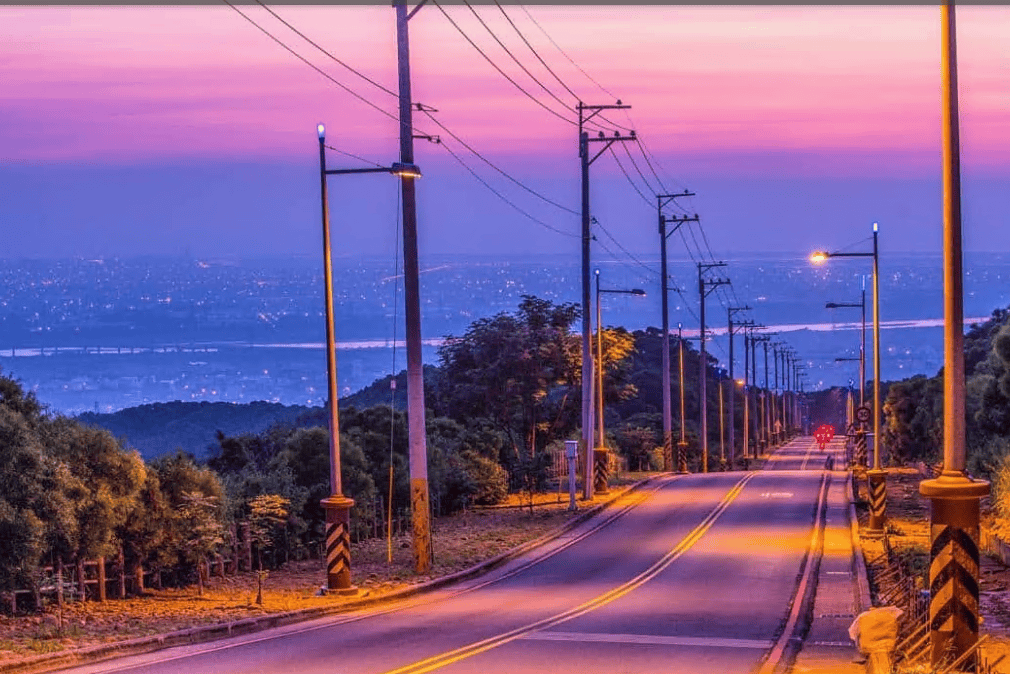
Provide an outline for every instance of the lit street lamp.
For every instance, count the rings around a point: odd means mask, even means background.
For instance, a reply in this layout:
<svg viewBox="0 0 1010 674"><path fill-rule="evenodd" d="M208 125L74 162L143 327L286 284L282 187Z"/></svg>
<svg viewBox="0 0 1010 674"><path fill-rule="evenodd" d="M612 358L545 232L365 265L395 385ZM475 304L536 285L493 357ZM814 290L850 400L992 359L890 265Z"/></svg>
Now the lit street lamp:
<svg viewBox="0 0 1010 674"><path fill-rule="evenodd" d="M880 379L880 339L878 249L878 223L873 222L873 252L837 252L831 253L820 251L813 253L810 258L813 263L822 263L833 257L872 257L873 331L874 363L873 418L873 469L867 472L867 476L870 499L869 531L882 532L886 516L886 472L880 468L881 420Z"/></svg>
<svg viewBox="0 0 1010 674"><path fill-rule="evenodd" d="M331 496L321 501L326 513L327 588L343 594L354 594L358 590L351 585L349 520L350 509L354 504L353 500L343 495L341 479L336 350L333 311L333 286L331 256L331 241L327 181L327 175L362 173L386 173L403 176L420 177L420 170L412 164L396 163L388 167L327 170L325 158L325 126L320 123L317 127L319 146L321 189L324 270L328 390L329 441Z"/></svg>
<svg viewBox="0 0 1010 674"><path fill-rule="evenodd" d="M619 289L601 289L600 284L600 269L595 269L596 291L597 352L597 395L598 443L595 448L594 464L596 468L594 472L600 475L601 479L597 480L596 475L592 476L595 493L607 493L607 473L606 468L609 464L605 442L603 412L603 374L601 306L600 297L602 293L621 294L640 296L646 296L646 291L637 288L629 290ZM591 479L588 474L585 479Z"/></svg>

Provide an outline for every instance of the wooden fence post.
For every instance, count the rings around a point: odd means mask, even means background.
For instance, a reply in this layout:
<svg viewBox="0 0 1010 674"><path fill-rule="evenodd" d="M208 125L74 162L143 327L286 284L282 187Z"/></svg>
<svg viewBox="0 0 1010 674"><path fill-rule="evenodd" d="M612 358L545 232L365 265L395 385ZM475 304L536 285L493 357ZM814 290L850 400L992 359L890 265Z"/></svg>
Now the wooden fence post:
<svg viewBox="0 0 1010 674"><path fill-rule="evenodd" d="M106 560L104 556L100 556L97 560L98 592L98 601L102 602L106 601L106 571L105 562Z"/></svg>

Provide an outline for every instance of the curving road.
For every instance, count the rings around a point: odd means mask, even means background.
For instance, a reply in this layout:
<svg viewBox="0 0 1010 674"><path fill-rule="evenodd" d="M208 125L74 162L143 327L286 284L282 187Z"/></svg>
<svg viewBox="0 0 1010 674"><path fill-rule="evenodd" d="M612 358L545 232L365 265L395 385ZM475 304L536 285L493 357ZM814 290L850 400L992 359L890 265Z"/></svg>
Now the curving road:
<svg viewBox="0 0 1010 674"><path fill-rule="evenodd" d="M551 543L476 580L381 609L372 609L208 644L178 648L67 670L77 672L280 674L417 674L434 671L456 674L587 672L757 672L771 652L773 662L782 650L774 648L787 623L812 537L812 527L824 494L824 455L810 437L803 437L780 449L761 472L670 476L621 499L615 506Z"/></svg>

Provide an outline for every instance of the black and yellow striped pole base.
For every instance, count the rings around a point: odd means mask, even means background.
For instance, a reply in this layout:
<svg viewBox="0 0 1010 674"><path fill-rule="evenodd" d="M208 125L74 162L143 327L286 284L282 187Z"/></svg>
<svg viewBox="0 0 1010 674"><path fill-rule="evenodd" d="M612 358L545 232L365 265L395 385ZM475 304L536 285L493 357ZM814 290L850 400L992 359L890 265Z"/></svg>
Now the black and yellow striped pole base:
<svg viewBox="0 0 1010 674"><path fill-rule="evenodd" d="M886 520L886 471L877 469L867 471L867 483L869 499L869 520L867 533L882 534Z"/></svg>
<svg viewBox="0 0 1010 674"><path fill-rule="evenodd" d="M929 576L930 590L929 623L932 664L936 667L952 662L970 650L978 640L979 616L979 553L980 499L990 493L989 482L972 480L960 472L944 472L939 478L920 482L920 493L931 499L930 535L931 540Z"/></svg>
<svg viewBox="0 0 1010 674"><path fill-rule="evenodd" d="M688 443L685 441L679 441L677 448L677 471L681 474L688 474L687 453Z"/></svg>
<svg viewBox="0 0 1010 674"><path fill-rule="evenodd" d="M854 453L855 457L855 465L858 467L866 467L867 463L867 442L866 431L860 430L856 432L855 443L855 449Z"/></svg>
<svg viewBox="0 0 1010 674"><path fill-rule="evenodd" d="M598 447L594 449L593 470L593 485L595 494L609 494L609 462L610 452L605 448Z"/></svg>
<svg viewBox="0 0 1010 674"><path fill-rule="evenodd" d="M336 494L320 501L326 512L325 544L326 548L327 580L327 590L342 594L356 594L358 589L351 584L350 554L350 509L354 504L353 500L342 495Z"/></svg>

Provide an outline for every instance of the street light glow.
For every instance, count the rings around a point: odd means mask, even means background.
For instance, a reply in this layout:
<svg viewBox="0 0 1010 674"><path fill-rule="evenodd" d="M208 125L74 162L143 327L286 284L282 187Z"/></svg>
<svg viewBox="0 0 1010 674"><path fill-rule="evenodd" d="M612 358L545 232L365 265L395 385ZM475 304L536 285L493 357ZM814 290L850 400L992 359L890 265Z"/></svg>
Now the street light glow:
<svg viewBox="0 0 1010 674"><path fill-rule="evenodd" d="M420 178L422 175L419 167L413 164L398 162L394 162L391 167L390 172L395 175L401 177Z"/></svg>
<svg viewBox="0 0 1010 674"><path fill-rule="evenodd" d="M875 222L873 224L873 229L874 233L877 233L878 231L878 224L879 223Z"/></svg>
<svg viewBox="0 0 1010 674"><path fill-rule="evenodd" d="M810 261L815 264L819 264L824 263L828 259L829 255L827 252L821 251L816 251L810 255Z"/></svg>
<svg viewBox="0 0 1010 674"><path fill-rule="evenodd" d="M325 127L323 123L319 123L317 126L318 139L323 140L325 137Z"/></svg>

